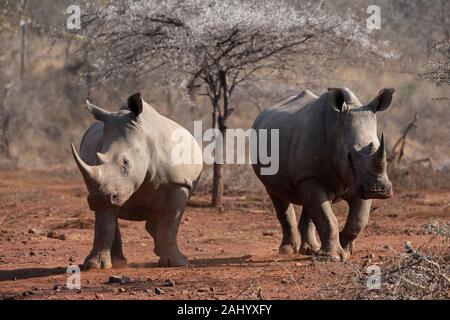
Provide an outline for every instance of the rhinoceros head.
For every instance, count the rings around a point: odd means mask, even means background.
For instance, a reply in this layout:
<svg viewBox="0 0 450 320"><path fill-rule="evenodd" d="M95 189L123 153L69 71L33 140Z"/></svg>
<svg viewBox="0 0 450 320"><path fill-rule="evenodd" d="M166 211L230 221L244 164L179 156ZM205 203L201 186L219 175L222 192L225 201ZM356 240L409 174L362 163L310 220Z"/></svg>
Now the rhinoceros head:
<svg viewBox="0 0 450 320"><path fill-rule="evenodd" d="M101 151L96 153L96 165L88 165L81 159L72 144L72 151L76 162L83 176L89 192L88 201L91 210L110 207L120 207L130 198L143 182L146 176L148 165L148 154L147 145L140 118L143 108L143 102L138 93L129 97L127 109L123 108L118 112L109 112L86 101L87 108L96 119L104 123Z"/></svg>
<svg viewBox="0 0 450 320"><path fill-rule="evenodd" d="M385 89L381 90L377 97L367 105L362 105L356 97L347 89L334 88L329 90L330 95L330 105L338 114L336 128L336 138L335 142L338 153L338 166L344 176L344 180L348 182L354 192L364 199L371 199L378 198L382 199L391 197L393 193L392 186L386 171L387 163L384 138L383 133L379 141L377 134L377 124L376 113L386 110L391 105L394 89Z"/></svg>

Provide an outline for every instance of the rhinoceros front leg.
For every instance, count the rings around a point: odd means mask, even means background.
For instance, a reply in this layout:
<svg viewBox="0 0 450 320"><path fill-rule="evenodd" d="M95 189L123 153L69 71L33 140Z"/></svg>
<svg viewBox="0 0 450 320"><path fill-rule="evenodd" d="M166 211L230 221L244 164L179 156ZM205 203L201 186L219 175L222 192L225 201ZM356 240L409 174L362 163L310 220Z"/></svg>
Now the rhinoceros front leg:
<svg viewBox="0 0 450 320"><path fill-rule="evenodd" d="M311 209L307 206L303 206L298 228L300 232L301 238L301 244L299 252L305 255L311 255L315 253L320 250L320 245L316 238L316 229L312 220L312 216Z"/></svg>
<svg viewBox="0 0 450 320"><path fill-rule="evenodd" d="M115 235L111 250L111 260L114 267L118 268L125 267L127 264L127 260L124 255L123 253L121 236L120 231L119 224L120 223L116 222L116 228Z"/></svg>
<svg viewBox="0 0 450 320"><path fill-rule="evenodd" d="M163 267L172 267L185 266L189 263L187 257L182 254L178 247L177 240L178 230L189 196L189 191L184 186L174 191L168 196L166 198L166 204L164 208L165 211L158 220L156 227L156 244L155 248L160 257L159 265Z"/></svg>
<svg viewBox="0 0 450 320"><path fill-rule="evenodd" d="M98 211L95 214L95 228L93 248L90 253L86 258L84 262L84 269L107 269L112 268L113 265L111 259L111 249L114 241L117 228L117 212L111 208L110 210Z"/></svg>
<svg viewBox="0 0 450 320"><path fill-rule="evenodd" d="M154 253L158 256L160 256L160 250L158 246L157 238L156 234L157 228L157 220L153 219L148 221L147 220L145 227L147 231L152 237L154 241Z"/></svg>
<svg viewBox="0 0 450 320"><path fill-rule="evenodd" d="M336 261L347 259L348 254L341 246L339 240L339 232L338 223L331 207L331 197L325 188L316 180L311 179L300 182L299 189L300 196L305 207L307 207L313 221L318 231L321 243L321 247L317 255Z"/></svg>
<svg viewBox="0 0 450 320"><path fill-rule="evenodd" d="M344 227L340 234L340 242L342 246L347 252L352 253L353 251L354 241L364 228L367 225L369 217L371 204L371 200L365 200L355 195L348 203L349 207L349 213Z"/></svg>
<svg viewBox="0 0 450 320"><path fill-rule="evenodd" d="M295 212L293 205L288 202L284 201L273 195L269 194L273 204L279 221L281 225L283 234L282 242L279 248L279 254L289 254L298 253L300 246L300 239L297 227L297 222Z"/></svg>

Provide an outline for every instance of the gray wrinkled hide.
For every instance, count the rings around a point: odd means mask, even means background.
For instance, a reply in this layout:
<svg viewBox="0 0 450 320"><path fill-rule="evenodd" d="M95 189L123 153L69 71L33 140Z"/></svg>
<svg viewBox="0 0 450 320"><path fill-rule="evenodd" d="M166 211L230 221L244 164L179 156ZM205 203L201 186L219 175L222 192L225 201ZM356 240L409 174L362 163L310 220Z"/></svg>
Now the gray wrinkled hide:
<svg viewBox="0 0 450 320"><path fill-rule="evenodd" d="M90 207L96 214L94 245L84 264L85 268L109 268L113 266L119 267L127 264L123 254L118 219L146 221L146 228L155 241L155 252L160 258L160 266L181 266L187 264L187 258L179 251L176 239L179 225L190 194L199 180L203 164L173 164L171 158L172 149L178 141L172 141L172 135L175 130L181 130L190 138L192 154L201 155L201 149L190 133L176 123L160 114L141 99L139 94L129 97L128 105L134 107L131 112L128 106L123 107L117 112L109 112L88 103L88 109L99 121L90 126L83 137L80 147L80 157L82 161L77 161L77 152L73 150L75 159L83 175L89 192L88 201Z"/></svg>
<svg viewBox="0 0 450 320"><path fill-rule="evenodd" d="M363 105L348 88L333 88L319 97L307 90L276 105L261 113L254 122L253 129L279 129L279 155L280 159L279 170L275 175L260 175L260 163L252 165L255 172L264 185L271 198L283 230L283 239L280 248L280 253L290 253L299 251L305 254L319 253L334 260L344 260L352 250L353 241L362 230L367 222L370 209L370 199L377 198L385 199L392 195L392 186L386 174L386 158L383 138L381 147L377 134L376 112L387 109L392 99L394 89L385 89L369 104ZM331 209L331 203L343 199L349 203L349 215L346 225L340 235L336 219ZM292 204L303 205L303 210L298 227ZM316 227L320 237L321 246L315 238ZM301 240L298 234L300 230Z"/></svg>

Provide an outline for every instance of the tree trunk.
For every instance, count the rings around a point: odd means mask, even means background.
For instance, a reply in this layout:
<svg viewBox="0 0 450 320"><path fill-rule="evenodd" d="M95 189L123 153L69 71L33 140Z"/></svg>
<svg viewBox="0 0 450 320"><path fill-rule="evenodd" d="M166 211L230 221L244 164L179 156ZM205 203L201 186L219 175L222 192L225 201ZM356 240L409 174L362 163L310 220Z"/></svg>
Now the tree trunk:
<svg viewBox="0 0 450 320"><path fill-rule="evenodd" d="M214 162L213 167L213 176L212 195L212 199L211 206L217 208L222 207L223 203L223 193L224 189L223 176L223 164ZM221 117L218 113L218 107L214 107L214 110L212 116L213 123L212 128L219 128L220 132L221 132L223 137L225 137L224 131L225 129L221 124ZM223 147L225 143L223 140L223 146L216 145L216 151L215 149L216 155L219 147Z"/></svg>
<svg viewBox="0 0 450 320"><path fill-rule="evenodd" d="M212 207L217 208L221 208L223 205L223 194L224 190L223 175L223 164L214 163L213 167L213 181L212 200L212 204L211 202Z"/></svg>
<svg viewBox="0 0 450 320"><path fill-rule="evenodd" d="M229 95L230 93L228 85L227 75L225 71L221 70L218 74L221 88L223 103L223 113L217 112L220 110L218 103L213 105L214 109L213 114L213 129L218 127L222 137L222 146L220 146L222 151L221 154L223 160L226 156L225 152L226 141L227 119L231 114L233 110L229 108ZM224 183L223 170L223 164L214 162L213 180L212 201L212 206L218 208L223 206ZM217 143L215 152L217 153Z"/></svg>
<svg viewBox="0 0 450 320"><path fill-rule="evenodd" d="M23 80L25 75L27 60L27 23L26 19L27 0L21 0L20 4L21 12L20 29L21 27L21 63L20 76L21 80Z"/></svg>

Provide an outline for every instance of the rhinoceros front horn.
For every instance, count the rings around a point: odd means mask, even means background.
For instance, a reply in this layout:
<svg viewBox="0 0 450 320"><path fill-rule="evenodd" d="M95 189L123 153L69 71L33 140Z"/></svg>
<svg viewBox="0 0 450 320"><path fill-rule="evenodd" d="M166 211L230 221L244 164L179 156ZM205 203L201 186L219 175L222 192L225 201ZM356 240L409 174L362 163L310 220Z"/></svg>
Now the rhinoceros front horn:
<svg viewBox="0 0 450 320"><path fill-rule="evenodd" d="M83 161L78 154L73 144L74 143L71 144L72 152L73 156L78 167L81 172L84 179L87 184L93 185L97 185L100 183L101 175L101 169L97 166L90 166Z"/></svg>
<svg viewBox="0 0 450 320"><path fill-rule="evenodd" d="M373 157L373 163L374 167L379 174L385 170L387 161L386 156L385 149L384 134L382 134L380 141L380 145L378 149L375 153Z"/></svg>

